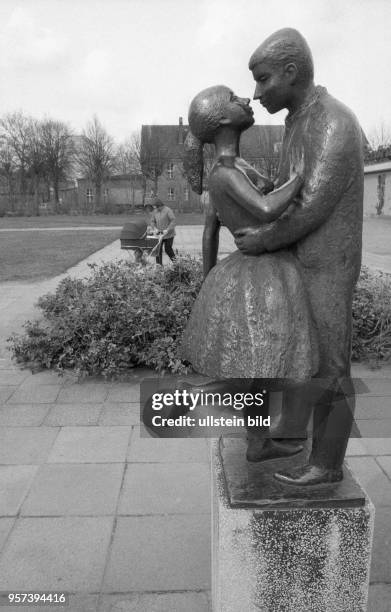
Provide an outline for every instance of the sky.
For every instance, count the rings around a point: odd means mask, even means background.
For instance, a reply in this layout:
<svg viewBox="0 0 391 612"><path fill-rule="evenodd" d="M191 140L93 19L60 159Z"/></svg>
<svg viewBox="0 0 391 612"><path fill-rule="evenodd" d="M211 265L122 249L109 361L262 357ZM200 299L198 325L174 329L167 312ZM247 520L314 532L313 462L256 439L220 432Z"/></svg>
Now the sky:
<svg viewBox="0 0 391 612"><path fill-rule="evenodd" d="M247 61L257 46L274 31L283 27L295 27L305 36L313 53L315 68L315 80L354 111L367 135L383 124L391 127L391 0L61 0L0 0L0 114L19 110L38 118L49 117L66 122L79 134L95 114L117 142L123 141L143 124L176 124L180 115L187 123L187 110L192 99L201 89L219 83L229 85L239 96L252 97L255 85ZM283 123L286 112L270 115L254 100L255 119L258 124Z"/></svg>

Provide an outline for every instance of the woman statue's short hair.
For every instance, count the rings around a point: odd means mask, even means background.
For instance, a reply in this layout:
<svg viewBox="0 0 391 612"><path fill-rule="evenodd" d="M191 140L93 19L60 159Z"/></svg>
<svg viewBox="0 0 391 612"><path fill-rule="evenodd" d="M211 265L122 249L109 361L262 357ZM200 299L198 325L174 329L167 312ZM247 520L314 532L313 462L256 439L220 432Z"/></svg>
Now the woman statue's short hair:
<svg viewBox="0 0 391 612"><path fill-rule="evenodd" d="M223 85L216 85L203 90L195 96L190 105L188 118L190 129L194 135L198 137L204 144L212 141L215 132L220 125L220 121L224 113L224 106L229 99L231 94L231 89Z"/></svg>
<svg viewBox="0 0 391 612"><path fill-rule="evenodd" d="M203 145L212 141L215 133L220 125L220 121L224 114L224 106L230 98L232 92L229 87L222 85L216 85L203 90L195 96L190 105L188 117L190 130L186 138L184 145L185 150L184 161L184 166L185 174L193 190L198 194L202 194L203 165Z"/></svg>

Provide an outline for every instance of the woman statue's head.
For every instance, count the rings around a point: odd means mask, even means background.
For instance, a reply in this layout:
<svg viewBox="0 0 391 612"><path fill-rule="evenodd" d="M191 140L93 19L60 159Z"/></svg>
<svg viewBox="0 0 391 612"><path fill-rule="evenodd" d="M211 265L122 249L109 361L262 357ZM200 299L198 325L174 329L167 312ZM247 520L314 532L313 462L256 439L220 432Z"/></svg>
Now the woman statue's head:
<svg viewBox="0 0 391 612"><path fill-rule="evenodd" d="M226 125L231 125L241 130L245 129L254 123L252 110L249 104L250 100L246 98L240 98L234 94L230 88L223 85L213 86L201 91L192 101L189 110L189 124L192 134L198 138L201 142L206 143L212 142L218 129Z"/></svg>
<svg viewBox="0 0 391 612"><path fill-rule="evenodd" d="M217 132L227 125L239 131L246 129L254 123L253 112L248 98L240 98L234 94L230 88L223 85L216 85L203 90L194 98L190 105L188 118L190 130L185 142L185 155L184 162L185 172L192 188L197 193L202 193L203 155L202 144L214 142Z"/></svg>

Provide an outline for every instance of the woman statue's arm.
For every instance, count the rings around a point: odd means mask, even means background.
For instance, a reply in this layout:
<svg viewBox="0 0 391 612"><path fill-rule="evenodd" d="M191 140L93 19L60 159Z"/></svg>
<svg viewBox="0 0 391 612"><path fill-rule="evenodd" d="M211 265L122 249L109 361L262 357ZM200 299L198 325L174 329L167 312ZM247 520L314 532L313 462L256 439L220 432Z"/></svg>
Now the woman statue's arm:
<svg viewBox="0 0 391 612"><path fill-rule="evenodd" d="M213 204L209 202L206 207L206 212L205 223L202 242L203 260L203 266L204 278L208 275L209 271L216 265L219 239L220 222Z"/></svg>
<svg viewBox="0 0 391 612"><path fill-rule="evenodd" d="M244 208L264 223L271 222L280 216L288 207L300 190L303 183L303 178L293 171L290 180L277 189L265 195L261 194L248 178L238 168L225 166L221 165L218 171L215 175L215 181L221 181L229 195Z"/></svg>

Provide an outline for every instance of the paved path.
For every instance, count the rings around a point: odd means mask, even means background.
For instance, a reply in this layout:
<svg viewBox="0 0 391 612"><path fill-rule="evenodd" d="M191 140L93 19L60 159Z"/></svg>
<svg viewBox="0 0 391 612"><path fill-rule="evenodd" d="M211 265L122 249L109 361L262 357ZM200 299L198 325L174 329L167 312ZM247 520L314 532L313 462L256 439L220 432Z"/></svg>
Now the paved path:
<svg viewBox="0 0 391 612"><path fill-rule="evenodd" d="M61 378L50 372L33 375L14 366L4 350L0 370L0 590L63 590L71 593L70 612L210 612L210 537L208 449L205 440L161 440L140 438L138 412L139 380L149 372L137 370L127 383L109 383L93 379L78 384L71 374ZM362 366L354 366L354 375L363 378L370 392L357 398L357 424L364 438L350 440L347 460L376 505L376 526L372 564L369 612L389 612L391 596L391 369L371 371ZM39 295L54 288L60 277L38 283L3 283L0 295L0 341L14 327L33 314L33 303ZM188 227L178 232L176 247L199 250L199 228ZM86 260L97 261L130 256L121 252L117 241ZM79 277L89 272L85 261L69 272ZM226 253L232 247L224 238L221 245Z"/></svg>

